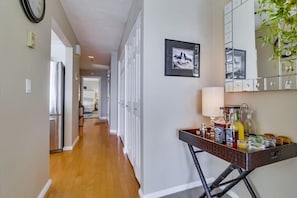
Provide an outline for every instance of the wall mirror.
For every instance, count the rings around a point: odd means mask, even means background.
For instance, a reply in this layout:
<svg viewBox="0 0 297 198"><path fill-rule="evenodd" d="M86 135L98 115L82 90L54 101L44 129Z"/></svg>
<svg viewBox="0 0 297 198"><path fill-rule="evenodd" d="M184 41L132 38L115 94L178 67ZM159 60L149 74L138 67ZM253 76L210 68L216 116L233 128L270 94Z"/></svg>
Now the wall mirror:
<svg viewBox="0 0 297 198"><path fill-rule="evenodd" d="M225 45L225 92L257 91L282 90L295 89L297 88L297 78L296 61L291 58L289 63L286 58L275 60L269 60L273 52L273 47L269 46L263 46L259 37L265 33L265 31L259 29L262 20L260 16L256 14L257 6L257 0L230 0L224 9L224 23Z"/></svg>

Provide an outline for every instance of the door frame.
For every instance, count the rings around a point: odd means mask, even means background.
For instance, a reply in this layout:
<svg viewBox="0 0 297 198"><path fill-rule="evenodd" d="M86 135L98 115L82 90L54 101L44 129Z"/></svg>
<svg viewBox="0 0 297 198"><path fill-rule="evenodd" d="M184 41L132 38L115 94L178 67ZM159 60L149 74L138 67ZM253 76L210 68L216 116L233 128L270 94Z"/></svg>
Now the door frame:
<svg viewBox="0 0 297 198"><path fill-rule="evenodd" d="M98 95L98 99L97 103L98 109L97 107L98 114L98 118L100 118L101 113L100 108L101 110L101 99L102 101L101 96L102 98L101 89L101 77L99 76L95 76L83 75L85 76L81 76L81 80L80 93L81 93L80 96L80 100L82 103L84 88L84 79L92 78L94 79L98 79L98 85L97 89Z"/></svg>

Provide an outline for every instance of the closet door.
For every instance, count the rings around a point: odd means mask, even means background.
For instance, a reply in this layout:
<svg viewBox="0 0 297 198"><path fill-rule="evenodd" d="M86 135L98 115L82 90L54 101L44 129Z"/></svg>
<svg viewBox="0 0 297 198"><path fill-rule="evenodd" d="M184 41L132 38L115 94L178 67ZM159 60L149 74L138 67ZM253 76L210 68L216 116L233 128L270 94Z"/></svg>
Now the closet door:
<svg viewBox="0 0 297 198"><path fill-rule="evenodd" d="M132 40L131 35L131 33L126 46L127 56L127 64L125 70L126 71L125 76L125 127L125 146L128 157L133 167L133 164L134 166L132 153L133 151L133 138L132 119L133 121L132 114L132 103L133 103L132 99L133 89L132 90L133 82L132 68L133 64L133 44Z"/></svg>
<svg viewBox="0 0 297 198"><path fill-rule="evenodd" d="M134 103L133 110L134 120L135 138L134 136L135 142L135 163L134 168L136 177L140 183L141 181L141 129L141 71L141 23L140 16L139 16L136 22L135 27L135 69L134 67L135 81Z"/></svg>
<svg viewBox="0 0 297 198"><path fill-rule="evenodd" d="M120 137L124 145L125 141L125 69L126 65L125 60L126 62L125 55L125 51L124 51L120 58L119 62L118 73L118 134ZM125 146L124 148L124 153L126 153Z"/></svg>
<svg viewBox="0 0 297 198"><path fill-rule="evenodd" d="M141 131L140 122L141 124L140 115L141 115L140 106L141 99L140 94L141 87L140 80L141 52L141 31L140 18L139 16L130 34L125 47L126 56L125 81L125 149L127 153L129 159L134 169L135 175L139 182L141 178L140 173L140 154L141 156L140 147L140 139Z"/></svg>

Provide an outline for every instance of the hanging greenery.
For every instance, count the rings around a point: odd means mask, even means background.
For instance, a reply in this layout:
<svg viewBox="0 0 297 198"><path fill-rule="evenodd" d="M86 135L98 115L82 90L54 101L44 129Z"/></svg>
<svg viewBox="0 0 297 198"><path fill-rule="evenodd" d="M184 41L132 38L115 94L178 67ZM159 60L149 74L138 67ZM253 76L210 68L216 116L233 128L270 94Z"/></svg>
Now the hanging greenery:
<svg viewBox="0 0 297 198"><path fill-rule="evenodd" d="M260 37L264 45L273 45L274 52L270 59L286 58L288 59L297 58L297 0L258 0L259 6L259 10L256 12L262 17L262 24L260 28L264 31L265 29L265 35Z"/></svg>

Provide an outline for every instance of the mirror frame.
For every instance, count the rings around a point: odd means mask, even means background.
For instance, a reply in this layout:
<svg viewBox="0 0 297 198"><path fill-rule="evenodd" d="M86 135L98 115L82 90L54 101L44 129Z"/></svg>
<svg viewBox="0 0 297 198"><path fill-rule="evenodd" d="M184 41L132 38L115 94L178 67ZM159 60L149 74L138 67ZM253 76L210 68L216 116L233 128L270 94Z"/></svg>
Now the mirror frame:
<svg viewBox="0 0 297 198"><path fill-rule="evenodd" d="M249 1L253 3L258 0L230 0L230 2L225 6L224 11L224 20L225 52L225 92L252 92L261 91L284 90L292 90L297 89L297 64L295 59L292 65L292 60L284 59L278 58L280 59L272 61L267 59L272 55L273 51L272 47L263 46L261 42L257 42L259 35L254 27L255 36L256 60L254 67L256 67L256 75L251 78L248 74L242 76L244 77L238 77L235 66L236 62L236 58L238 58L238 50L243 50L234 48L234 39L236 31L234 29L234 10L238 9L241 6ZM245 71L248 71L253 65L247 59L246 61L242 60L246 63L245 67ZM255 9L250 11L254 14L256 14Z"/></svg>

